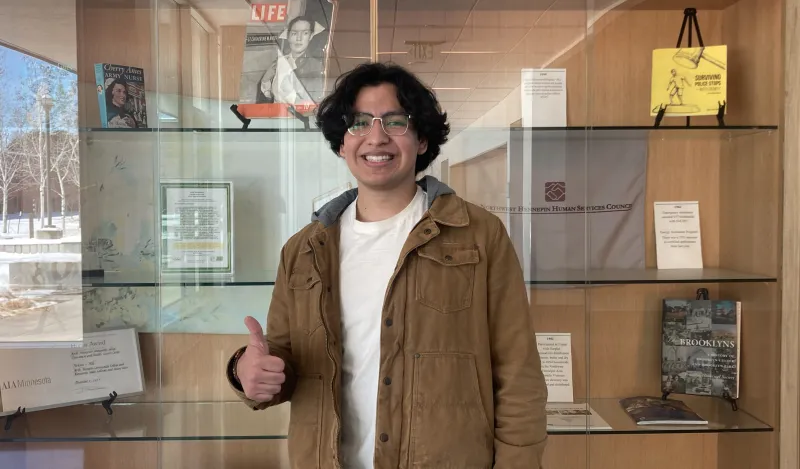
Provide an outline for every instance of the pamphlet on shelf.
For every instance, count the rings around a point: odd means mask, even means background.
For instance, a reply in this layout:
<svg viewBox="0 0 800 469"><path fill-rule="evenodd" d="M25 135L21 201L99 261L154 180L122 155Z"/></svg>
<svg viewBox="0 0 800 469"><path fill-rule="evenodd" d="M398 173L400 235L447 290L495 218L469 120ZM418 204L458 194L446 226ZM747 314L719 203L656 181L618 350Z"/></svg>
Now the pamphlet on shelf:
<svg viewBox="0 0 800 469"><path fill-rule="evenodd" d="M546 407L548 430L567 431L607 430L611 428L603 418L587 403L574 403L572 368L571 345L571 333L536 333L537 346L540 356L542 370L545 377L548 393L548 399Z"/></svg>
<svg viewBox="0 0 800 469"><path fill-rule="evenodd" d="M529 68L521 70L522 127L567 127L567 106L566 69L534 69Z"/></svg>
<svg viewBox="0 0 800 469"><path fill-rule="evenodd" d="M107 401L111 395L114 399L144 393L144 378L137 332L135 328L125 328L84 334L83 344L72 348L0 349L0 416L13 414L20 408L28 412L85 403Z"/></svg>
<svg viewBox="0 0 800 469"><path fill-rule="evenodd" d="M584 432L588 430L611 430L612 428L609 424L586 403L562 403L548 402L546 406L547 422L548 431L569 431Z"/></svg>
<svg viewBox="0 0 800 469"><path fill-rule="evenodd" d="M573 393L573 385L571 351L571 333L537 333L536 335L542 370L545 376L548 392L548 402L572 402L574 398Z"/></svg>
<svg viewBox="0 0 800 469"><path fill-rule="evenodd" d="M654 222L658 269L698 269L703 268L701 232L700 231L699 202L695 201L679 201L675 202L654 202Z"/></svg>
<svg viewBox="0 0 800 469"><path fill-rule="evenodd" d="M671 399L663 399L655 397L643 396L638 396L621 399L620 403L626 413L635 421L637 425L707 425L708 421L697 414L682 401Z"/></svg>
<svg viewBox="0 0 800 469"><path fill-rule="evenodd" d="M218 277L232 277L234 273L233 234L233 183L229 181L207 180L171 180L161 182L162 238L162 271L164 275L185 274Z"/></svg>

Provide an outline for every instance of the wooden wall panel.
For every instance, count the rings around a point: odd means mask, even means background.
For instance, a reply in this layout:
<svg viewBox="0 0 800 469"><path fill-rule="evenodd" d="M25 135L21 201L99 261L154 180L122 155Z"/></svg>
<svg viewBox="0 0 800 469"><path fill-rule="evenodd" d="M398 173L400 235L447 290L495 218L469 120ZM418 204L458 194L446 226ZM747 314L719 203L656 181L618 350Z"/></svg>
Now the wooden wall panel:
<svg viewBox="0 0 800 469"><path fill-rule="evenodd" d="M220 77L219 82L221 100L237 101L239 97L240 73L242 66L244 49L245 31L245 26L222 26L219 31L220 37Z"/></svg>
<svg viewBox="0 0 800 469"><path fill-rule="evenodd" d="M153 10L141 0L121 0L111 5L91 0L76 0L77 41L79 49L78 54L79 127L100 127L100 122L94 68L95 63L111 63L144 68L146 91L153 91L157 89L158 81L155 72L157 68L156 58L151 50L152 36ZM108 40L120 36L120 41ZM155 114L151 113L148 119L152 119Z"/></svg>
<svg viewBox="0 0 800 469"><path fill-rule="evenodd" d="M797 85L800 81L800 0L784 0L784 27L783 58L785 62L783 78L785 96L781 101L784 106L782 125L783 177L782 198L782 264L781 268L782 280L781 316L780 409L780 469L797 469L800 465L800 233L800 89Z"/></svg>

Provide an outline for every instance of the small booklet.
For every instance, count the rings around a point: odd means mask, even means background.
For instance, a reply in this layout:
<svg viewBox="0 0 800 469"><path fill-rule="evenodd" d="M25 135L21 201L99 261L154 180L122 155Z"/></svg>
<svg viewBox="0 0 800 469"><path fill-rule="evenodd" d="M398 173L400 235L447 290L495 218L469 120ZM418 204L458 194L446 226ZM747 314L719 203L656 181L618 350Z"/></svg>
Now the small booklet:
<svg viewBox="0 0 800 469"><path fill-rule="evenodd" d="M671 399L664 399L656 397L637 396L628 398L621 399L620 402L625 412L635 421L637 425L705 425L709 423L693 411L682 401Z"/></svg>
<svg viewBox="0 0 800 469"><path fill-rule="evenodd" d="M548 402L546 405L548 431L572 431L583 432L591 430L611 430L611 426L586 403L558 403Z"/></svg>

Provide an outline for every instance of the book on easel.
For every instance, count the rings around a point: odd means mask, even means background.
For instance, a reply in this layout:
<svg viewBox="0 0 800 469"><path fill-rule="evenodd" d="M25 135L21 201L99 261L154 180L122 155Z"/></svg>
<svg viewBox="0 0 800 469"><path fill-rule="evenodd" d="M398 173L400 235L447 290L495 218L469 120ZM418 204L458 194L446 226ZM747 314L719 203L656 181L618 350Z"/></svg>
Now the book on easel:
<svg viewBox="0 0 800 469"><path fill-rule="evenodd" d="M692 116L706 116L715 115L719 126L725 126L724 117L727 112L727 66L728 54L727 45L719 45L705 46L697 19L697 9L686 7L676 46L672 48L659 48L652 51L650 116L655 116L654 127L659 127L664 116L684 116L688 127ZM684 34L688 27L689 31L687 45L682 45ZM692 32L696 33L698 45L692 45Z"/></svg>
<svg viewBox="0 0 800 469"><path fill-rule="evenodd" d="M261 3L248 1L250 14L246 29L239 90L239 99L232 109L237 116L248 124L251 118L299 118L305 121L310 117L325 94L328 84L328 65L332 42L333 19L335 15L336 0L287 0L282 3Z"/></svg>
<svg viewBox="0 0 800 469"><path fill-rule="evenodd" d="M741 302L733 300L710 300L702 288L695 299L677 298L664 299L662 309L662 335L661 390L665 395L670 393L721 397L730 400L738 399L739 393L741 327Z"/></svg>
<svg viewBox="0 0 800 469"><path fill-rule="evenodd" d="M137 332L135 328L125 328L83 334L84 340L80 346L68 348L21 348L0 350L0 416L11 416L25 412L37 411L80 404L108 401L112 402L117 398L139 395L145 392L145 383Z"/></svg>

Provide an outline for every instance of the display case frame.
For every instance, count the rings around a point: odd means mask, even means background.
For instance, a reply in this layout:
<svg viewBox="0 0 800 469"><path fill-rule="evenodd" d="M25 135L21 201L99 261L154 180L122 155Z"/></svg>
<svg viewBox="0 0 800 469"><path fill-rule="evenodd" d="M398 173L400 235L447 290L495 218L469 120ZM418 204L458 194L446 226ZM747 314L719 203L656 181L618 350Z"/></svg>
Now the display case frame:
<svg viewBox="0 0 800 469"><path fill-rule="evenodd" d="M795 13L799 0L701 0L689 6L661 0L621 1L603 11L591 1L568 2L536 15L537 40L545 42L565 30L582 31L579 40L544 64L534 50L518 53L519 64L567 69L567 127L523 128L511 94L455 133L427 174L442 176L438 162L447 161L447 182L466 200L489 207L511 207L517 190L530 200L530 160L546 151L514 146L518 137L537 144L574 148L583 164L601 156L601 142L630 142L646 148L641 267L632 268L583 267L566 271L540 271L524 265L535 331L572 333L575 402L588 402L611 426L612 430L550 431L544 467L615 469L689 467L796 469L800 464L797 441L800 437L800 214L800 92L787 84L798 81L800 29ZM288 468L287 434L290 404L253 413L233 395L224 372L228 357L247 340L244 315L265 318L281 244L308 221L315 196L356 183L317 130L301 119L254 119L244 126L234 111L244 26L210 25L189 2L126 0L114 5L98 0L76 1L79 60L83 232L85 243L110 224L124 227L114 239L122 255L101 277L86 278L84 286L86 329L131 324L138 326L147 386L145 395L112 403L113 416L99 403L31 413L15 419L0 436L0 453L30 467L33 461L80 452L84 467L250 467ZM709 419L709 426L635 426L618 405L622 397L659 394L660 302L665 297L691 297L698 288L709 288L713 297L738 299L743 303L742 395L735 411L725 401L699 396L676 396ZM235 278L168 275L160 270L160 182L173 179L234 180ZM714 116L661 119L656 126L648 113L650 73L634 71L635 57L646 63L655 47L671 47L680 31L684 7L696 7L704 42L729 45L730 78L724 126ZM149 69L149 108L178 118L158 120L150 129L105 129L98 122L93 63L127 61ZM700 200L704 270L667 271L656 268L652 206L658 200ZM349 61L388 60L378 52L396 46L382 28L383 20L424 30L408 18L448 19L464 12L420 4L390 9L375 0L342 4L337 14L344 34L367 39ZM496 29L530 26L531 11L507 8L501 3L471 13ZM128 17L131 35L124 40L110 40L108 19L121 13ZM505 210L495 210L513 234L518 220ZM446 102L460 90L440 85L436 95ZM578 228L592 234L593 221L586 215ZM585 173L578 185L589 188L595 179ZM467 66L450 73L478 74ZM122 162L127 167L125 175L113 172ZM505 72L494 72L493 80L503 80ZM198 56L197 47L214 51Z"/></svg>

